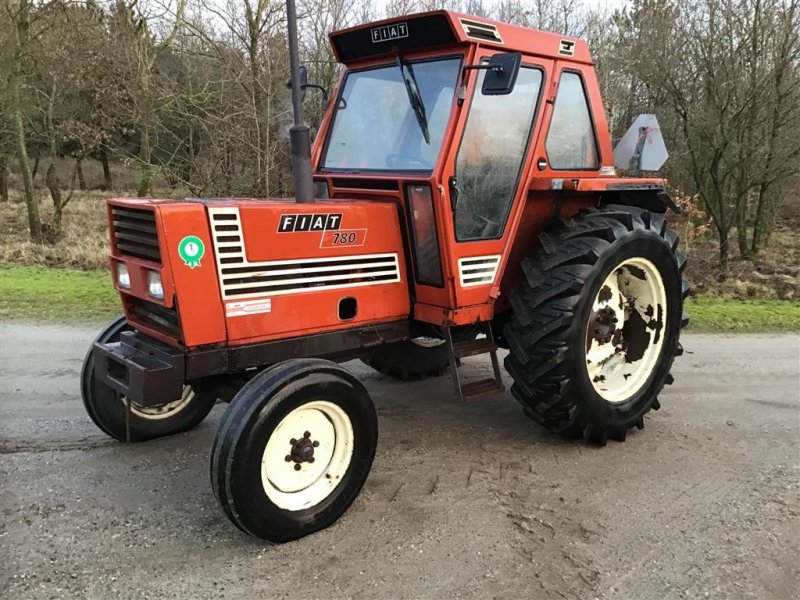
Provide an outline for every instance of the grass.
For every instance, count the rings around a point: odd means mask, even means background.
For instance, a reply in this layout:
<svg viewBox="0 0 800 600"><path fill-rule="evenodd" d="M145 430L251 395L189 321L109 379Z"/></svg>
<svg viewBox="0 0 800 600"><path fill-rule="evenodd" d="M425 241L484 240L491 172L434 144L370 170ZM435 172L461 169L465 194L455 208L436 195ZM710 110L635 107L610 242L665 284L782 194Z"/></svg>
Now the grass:
<svg viewBox="0 0 800 600"><path fill-rule="evenodd" d="M690 318L689 331L705 331L743 333L748 332L795 332L800 331L800 302L785 300L739 300L702 296L689 299L684 308Z"/></svg>
<svg viewBox="0 0 800 600"><path fill-rule="evenodd" d="M71 269L36 266L1 266L0 271L0 318L64 321L104 320L121 313L119 299L111 284L109 272L103 271L83 271ZM736 300L703 296L687 300L686 311L690 317L689 330L696 331L733 332L800 331L800 302L780 300Z"/></svg>
<svg viewBox="0 0 800 600"><path fill-rule="evenodd" d="M7 318L55 321L74 321L106 320L121 313L120 301L111 283L111 275L105 271L81 271L72 269L35 266L1 266L0 271L0 318Z"/></svg>

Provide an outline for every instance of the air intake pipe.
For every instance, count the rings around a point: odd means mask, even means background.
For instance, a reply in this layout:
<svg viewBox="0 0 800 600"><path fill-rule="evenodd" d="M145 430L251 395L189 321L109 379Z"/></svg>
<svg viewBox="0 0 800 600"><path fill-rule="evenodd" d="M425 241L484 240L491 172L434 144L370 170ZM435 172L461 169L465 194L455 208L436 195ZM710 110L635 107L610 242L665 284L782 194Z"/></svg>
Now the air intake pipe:
<svg viewBox="0 0 800 600"><path fill-rule="evenodd" d="M286 0L290 67L291 71L291 91L294 119L294 123L290 130L291 159L296 201L300 203L308 203L314 200L309 127L305 124L302 104L303 96L303 91L301 87L297 30L297 21L295 0Z"/></svg>

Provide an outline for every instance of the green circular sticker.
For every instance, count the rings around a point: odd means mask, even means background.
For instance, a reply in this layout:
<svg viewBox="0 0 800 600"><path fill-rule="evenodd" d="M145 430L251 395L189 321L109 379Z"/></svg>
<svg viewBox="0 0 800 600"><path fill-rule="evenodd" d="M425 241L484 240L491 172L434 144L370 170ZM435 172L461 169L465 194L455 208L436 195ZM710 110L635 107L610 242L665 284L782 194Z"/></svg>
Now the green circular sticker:
<svg viewBox="0 0 800 600"><path fill-rule="evenodd" d="M181 258L188 267L192 268L201 266L200 261L205 252L204 242L198 236L186 236L179 242L178 251Z"/></svg>

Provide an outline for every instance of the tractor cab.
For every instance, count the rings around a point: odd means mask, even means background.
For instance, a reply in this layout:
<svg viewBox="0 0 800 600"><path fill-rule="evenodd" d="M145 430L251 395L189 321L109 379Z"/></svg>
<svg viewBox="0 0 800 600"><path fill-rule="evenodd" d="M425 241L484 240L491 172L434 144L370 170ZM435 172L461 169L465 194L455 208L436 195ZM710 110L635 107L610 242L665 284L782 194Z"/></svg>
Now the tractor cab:
<svg viewBox="0 0 800 600"><path fill-rule="evenodd" d="M547 200L551 189L569 188L574 179L614 176L613 159L594 71L586 44L578 40L445 11L439 11L375 23L333 33L330 39L337 58L346 67L328 107L312 151L316 197L320 198L395 201L408 227L407 250L413 266L414 316L422 321L464 323L489 319L504 303L504 281L513 286L520 273L513 267L505 278L507 259L516 245L528 245L539 232L530 222L543 223L550 210ZM529 204L523 200L536 191L546 192L542 202ZM554 113L554 99L560 80L563 93ZM518 237L520 221L529 222ZM542 135L552 120L550 136ZM572 199L563 207L568 213Z"/></svg>

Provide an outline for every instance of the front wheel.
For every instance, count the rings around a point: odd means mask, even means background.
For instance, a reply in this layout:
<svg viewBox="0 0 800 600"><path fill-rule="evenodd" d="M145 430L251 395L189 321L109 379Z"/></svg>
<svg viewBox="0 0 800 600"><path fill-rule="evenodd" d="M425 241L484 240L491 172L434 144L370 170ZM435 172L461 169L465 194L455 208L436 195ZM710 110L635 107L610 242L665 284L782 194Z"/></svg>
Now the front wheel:
<svg viewBox="0 0 800 600"><path fill-rule="evenodd" d="M234 398L221 420L212 451L211 476L213 490L222 508L231 521L244 532L277 543L294 540L331 525L344 513L356 497L367 479L374 458L377 442L377 416L369 395L361 383L336 363L319 359L295 359L280 363L262 372L247 383Z"/></svg>
<svg viewBox="0 0 800 600"><path fill-rule="evenodd" d="M657 397L664 385L672 382L670 371L675 356L680 353L679 334L687 320L683 315L683 302L690 290L682 277L686 259L677 249L678 237L668 229L664 216L629 207L612 207L586 211L571 219L565 219L556 231L541 236L539 253L523 262L524 282L511 296L513 315L503 332L511 351L504 364L514 380L511 392L522 404L526 414L552 431L602 444L611 438L623 441L630 427L642 428L645 413L660 406Z"/></svg>
<svg viewBox="0 0 800 600"><path fill-rule="evenodd" d="M216 401L216 395L196 391L186 384L180 397L169 403L150 407L139 407L131 404L129 421L130 429L130 441L143 441L187 431L197 426L210 412ZM108 435L122 441L128 440L128 408L126 399L113 389L97 380L94 371L94 344L92 344L84 360L81 376L81 391L83 403L87 413L96 426ZM122 332L132 330L124 317L115 321L99 334L94 342L107 343L118 341Z"/></svg>

